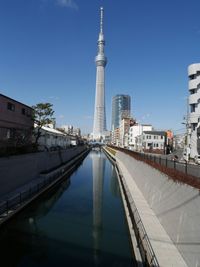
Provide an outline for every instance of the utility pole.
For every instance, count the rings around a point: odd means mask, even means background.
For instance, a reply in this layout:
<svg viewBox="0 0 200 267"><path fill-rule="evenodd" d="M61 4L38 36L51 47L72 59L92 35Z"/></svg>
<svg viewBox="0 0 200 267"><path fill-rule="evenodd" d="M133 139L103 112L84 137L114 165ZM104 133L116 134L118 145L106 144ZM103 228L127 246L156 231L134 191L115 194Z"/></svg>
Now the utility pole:
<svg viewBox="0 0 200 267"><path fill-rule="evenodd" d="M185 143L184 147L183 156L186 161L188 161L190 156L191 140L190 136L191 134L191 127L189 123L189 99L188 96L186 101L187 109L187 113L186 118L184 115L184 118L185 122L181 123L186 125L186 134Z"/></svg>

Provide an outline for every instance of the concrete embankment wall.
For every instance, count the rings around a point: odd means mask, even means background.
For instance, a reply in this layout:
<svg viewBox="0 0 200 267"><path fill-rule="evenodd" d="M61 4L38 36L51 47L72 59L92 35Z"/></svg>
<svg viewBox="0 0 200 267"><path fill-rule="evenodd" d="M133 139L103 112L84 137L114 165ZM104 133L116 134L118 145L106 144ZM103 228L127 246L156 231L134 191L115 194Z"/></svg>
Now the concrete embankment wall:
<svg viewBox="0 0 200 267"><path fill-rule="evenodd" d="M63 163L66 162L86 149L84 146L78 146L73 148L70 148L66 150L47 152L42 152L27 154L5 158L0 158L0 197L1 197L11 192L17 188L25 184L38 177L41 172L47 171L58 166Z"/></svg>
<svg viewBox="0 0 200 267"><path fill-rule="evenodd" d="M148 203L156 215L166 231L180 252L188 266L200 266L200 191L187 185L176 183L167 176L141 161L138 161L122 152L116 152L116 159L119 159L124 165L132 177Z"/></svg>

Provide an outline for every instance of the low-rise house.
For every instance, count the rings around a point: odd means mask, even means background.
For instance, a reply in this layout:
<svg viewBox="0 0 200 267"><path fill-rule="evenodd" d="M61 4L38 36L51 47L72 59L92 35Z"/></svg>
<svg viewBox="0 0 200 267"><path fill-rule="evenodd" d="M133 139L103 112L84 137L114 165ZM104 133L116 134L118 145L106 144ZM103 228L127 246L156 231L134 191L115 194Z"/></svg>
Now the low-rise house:
<svg viewBox="0 0 200 267"><path fill-rule="evenodd" d="M34 127L33 116L32 118L33 113L33 109L30 107L18 101L4 95L0 93L0 147L18 147L25 146L31 144L32 136L32 132Z"/></svg>
<svg viewBox="0 0 200 267"><path fill-rule="evenodd" d="M41 131L41 135L38 141L39 149L42 150L52 150L60 148L64 149L70 146L71 144L71 140L70 136L62 132L55 129L49 127L43 126L40 131ZM37 126L36 127L37 129Z"/></svg>
<svg viewBox="0 0 200 267"><path fill-rule="evenodd" d="M152 125L148 124L140 124L136 123L136 124L130 127L129 132L129 148L134 150L138 150L138 148L136 146L136 139L143 134L144 131L152 131Z"/></svg>
<svg viewBox="0 0 200 267"><path fill-rule="evenodd" d="M165 153L166 151L166 147L167 135L166 131L144 131L142 135L137 138L137 143L138 147L143 148L141 149L145 152L150 152Z"/></svg>

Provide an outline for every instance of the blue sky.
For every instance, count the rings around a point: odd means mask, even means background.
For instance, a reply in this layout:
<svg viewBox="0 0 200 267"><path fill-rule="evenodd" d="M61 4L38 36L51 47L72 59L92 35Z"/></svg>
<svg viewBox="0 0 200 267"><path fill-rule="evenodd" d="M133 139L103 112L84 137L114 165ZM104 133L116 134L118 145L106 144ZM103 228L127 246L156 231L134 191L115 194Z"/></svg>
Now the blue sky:
<svg viewBox="0 0 200 267"><path fill-rule="evenodd" d="M58 126L65 124L70 124L81 128L83 132L92 132L95 91L95 82L96 68L94 62L94 58L97 52L97 41L99 29L99 9L102 5L105 10L105 17L104 30L106 41L105 52L109 62L106 68L106 99L107 127L110 128L111 106L112 95L121 94L130 94L132 101L132 115L142 123L151 123L156 129L173 129L176 133L183 132L185 126L181 123L186 112L186 100L188 93L188 87L187 68L189 64L200 62L200 23L199 16L200 0L142 0L27 0L0 0L0 92L30 106L40 102L49 102L53 103Z"/></svg>

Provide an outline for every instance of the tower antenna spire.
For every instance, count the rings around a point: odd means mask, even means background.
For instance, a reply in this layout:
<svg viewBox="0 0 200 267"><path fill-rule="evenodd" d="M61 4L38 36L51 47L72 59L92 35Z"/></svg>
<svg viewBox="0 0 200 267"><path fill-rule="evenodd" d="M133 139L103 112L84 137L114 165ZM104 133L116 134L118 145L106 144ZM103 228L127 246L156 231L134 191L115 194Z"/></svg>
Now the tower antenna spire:
<svg viewBox="0 0 200 267"><path fill-rule="evenodd" d="M103 33L103 22L104 10L102 6L100 9L101 16L100 19L100 33Z"/></svg>

